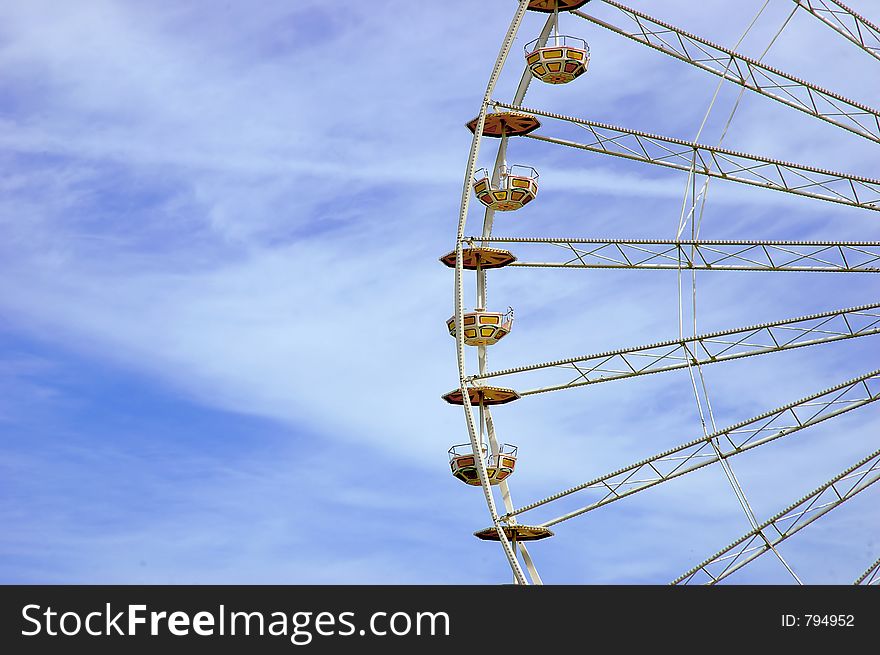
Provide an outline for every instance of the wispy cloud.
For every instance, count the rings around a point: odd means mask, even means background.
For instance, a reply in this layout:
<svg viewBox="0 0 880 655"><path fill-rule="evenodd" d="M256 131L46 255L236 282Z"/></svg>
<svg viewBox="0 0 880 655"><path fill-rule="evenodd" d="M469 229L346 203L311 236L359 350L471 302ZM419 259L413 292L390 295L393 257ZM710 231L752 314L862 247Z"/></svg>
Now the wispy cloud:
<svg viewBox="0 0 880 655"><path fill-rule="evenodd" d="M452 275L435 258L452 248L472 118L511 9L504 1L477 22L464 1L412 11L406 2L330 9L321 2L230 3L209 13L198 3L156 3L143 7L107 1L63 5L38 1L0 9L0 72L8 82L0 113L3 177L0 183L0 306L10 354L1 361L0 389L8 387L1 460L8 471L3 578L18 581L292 581L445 581L454 564L462 582L507 579L498 553L467 535L487 522L478 495L451 480L443 456L449 444L465 441L461 412L438 398L458 384L452 339L443 334L453 305ZM499 432L523 448L513 493L524 501L698 436L700 429L686 374L525 399L494 412ZM489 354L495 367L676 337L678 321L674 273L519 271L492 272L490 303L518 308L515 332ZM560 527L557 543L533 549L550 581L664 581L738 531L744 520L717 471L639 500L629 509L602 510L603 544L579 550L593 523ZM541 168L539 200L521 212L496 218L496 233L529 236L675 236L685 175L516 141L508 158ZM564 26L590 39L594 58L589 75L566 87L532 86L527 105L692 139L716 80L572 18ZM708 330L871 301L872 281L835 277L708 274L699 278L699 324ZM878 238L874 214L718 182L712 185L703 234L728 238ZM820 354L807 351L706 369L719 414L740 419L856 374L877 348L854 342ZM876 156L856 138L747 94L728 141L729 147L864 173L876 168ZM820 29L802 16L771 51L776 61L876 101L848 43L820 52L807 46ZM827 463L791 471L765 459L755 472L755 492L783 502L829 475L864 443L854 439L832 462L818 437L798 462ZM192 445L159 458L143 452L152 425L135 401L147 388L160 390L182 414L177 428ZM679 2L645 9L728 44L744 26L714 19L731 12L724 2L707 2L694 13ZM131 424L124 441L107 436L108 410L92 405L93 421L72 421L69 406L90 395L127 406ZM58 374L93 382L105 366L138 385L87 392L76 384L52 384ZM217 456L211 439L181 407L208 414L230 430ZM520 49L541 19L530 15L497 93L503 96L518 80ZM870 417L845 424L854 435L872 427ZM725 91L716 114L724 115L735 97ZM467 231L478 232L480 213L474 206ZM479 163L489 165L494 153L487 143ZM710 144L719 132L714 123L703 137Z"/></svg>

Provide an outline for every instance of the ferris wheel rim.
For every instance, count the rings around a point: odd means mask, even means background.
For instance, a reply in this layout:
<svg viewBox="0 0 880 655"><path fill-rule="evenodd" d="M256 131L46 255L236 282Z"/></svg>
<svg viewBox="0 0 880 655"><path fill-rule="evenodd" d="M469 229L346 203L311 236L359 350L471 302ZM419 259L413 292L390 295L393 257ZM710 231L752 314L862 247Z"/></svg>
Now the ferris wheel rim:
<svg viewBox="0 0 880 655"><path fill-rule="evenodd" d="M513 41L521 26L523 17L530 4L529 0L520 0L519 6L503 43L491 75L481 107L479 115L468 124L474 135L472 142L464 184L454 259L456 304L454 317L456 332L455 337L459 368L459 382L472 450L476 453L482 441L483 416L487 416L487 424L492 424L489 409L480 402L480 435L477 434L473 414L474 404L469 394L463 392L481 378L485 377L485 345L479 347L480 374L467 376L464 353L465 349L465 340L463 327L464 301L462 278L465 268L463 253L466 246L476 246L485 247L486 243L504 242L503 238L493 238L492 233L494 210L487 206L481 237L465 237L465 230L471 193L470 184L474 174L482 136L493 136L482 133L490 106L496 109L508 109L512 111L525 111L536 115L547 115L554 118L558 116L545 112L523 108L522 101L531 79L527 65L515 97L509 104L493 100L492 92L507 58ZM509 492L507 488L507 480L503 482L503 492L507 513L499 514L495 505L494 497L486 476L485 465L479 469L480 482L493 521L494 537L490 538L501 542L517 583L528 584L516 556L516 548L522 549L522 555L533 581L540 583L540 579L523 544L513 539L513 547L507 537L509 533L517 533L511 526L516 526L516 517L522 510L512 511L509 503ZM485 270L492 268L499 268L504 265L481 268L477 256L477 270L478 301L485 298ZM508 135L501 132L496 158L495 171L499 170L499 161L503 161L506 154ZM509 264L523 266L537 265L526 262L516 262L517 257L507 251L502 251L511 257ZM849 242L845 244L834 241L831 245L849 245L860 246L877 245L872 242ZM876 184L877 180L855 176L847 176L847 178ZM554 139L524 133L524 136L554 143ZM440 259L447 265L451 264L451 252ZM693 246L701 244L694 239L683 243ZM813 168L813 172L834 174L834 172ZM880 210L879 205L867 205L866 208ZM783 163L769 158L762 158L774 164ZM555 522L538 524L534 527L545 527ZM552 14L545 26L545 31L553 20ZM494 440L494 429L490 428L490 438ZM880 272L872 268L866 268L862 271ZM734 155L744 154L731 151L724 151ZM649 240L628 240L635 242L646 242ZM795 244L795 242L782 241L783 244ZM809 245L808 241L796 245ZM518 239L509 239L508 242L516 242ZM784 270L801 270L796 267ZM679 266L679 272L687 269ZM479 306L484 306L485 302L478 302ZM572 13L586 17L576 11ZM541 46L540 38L535 40ZM746 245L752 242L740 241ZM486 529L478 532L486 534ZM794 0L796 4L800 5L799 0ZM611 1L615 7L619 4ZM644 136L656 136L647 133ZM727 243L737 243L731 240ZM773 545L768 546L773 550ZM800 581L795 574L795 579ZM560 117L566 119L571 117ZM581 240L587 242L592 240ZM830 268L826 270L837 270ZM823 120L828 120L819 116Z"/></svg>

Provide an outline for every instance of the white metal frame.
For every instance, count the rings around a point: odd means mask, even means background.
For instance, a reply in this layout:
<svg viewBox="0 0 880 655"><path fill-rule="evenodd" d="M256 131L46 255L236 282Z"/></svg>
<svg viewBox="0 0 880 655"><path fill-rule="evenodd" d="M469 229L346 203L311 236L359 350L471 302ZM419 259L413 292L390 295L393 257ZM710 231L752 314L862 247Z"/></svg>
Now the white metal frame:
<svg viewBox="0 0 880 655"><path fill-rule="evenodd" d="M456 242L455 289L456 350L462 391L493 378L552 373L563 375L563 380L519 392L522 397L644 375L688 368L880 333L880 302L690 337L489 372L486 346L477 347L477 373L467 374L464 338L463 248L498 243L555 247L564 256L558 261L515 261L510 267L597 268L788 272L880 273L880 243L845 241L739 241L492 237L494 210L486 208L480 236L464 236L479 148L488 109L521 111L551 120L526 138L689 172L691 178L701 175L880 212L880 180L803 165L522 106L532 76L526 66L511 102L493 100L495 86L526 13L528 0L520 0L495 62L478 115L465 174ZM880 369L728 427L716 430L674 448L515 509L507 480L498 485L505 513L499 512L482 456L475 459L489 513L517 585L543 582L524 543L509 541L503 527L516 524L518 516L578 493L594 493L593 502L538 524L546 528L715 463L727 467L730 458L880 400ZM880 112L706 40L612 0L604 0L636 26L624 29L575 9L575 15L750 90L876 142L880 142ZM763 523L751 519L752 530L672 582L676 584L704 580L713 585L750 562L880 479L880 451L876 451ZM880 59L880 29L836 0L794 0L795 4L829 26L875 58ZM491 412L485 405L472 406L467 393L463 393L466 423L473 453L500 451ZM508 137L500 138L491 179L495 185L506 161ZM565 125L578 127L590 135L584 142L547 132ZM877 584L880 579L879 559L858 577L854 584ZM486 270L476 269L477 306L486 307ZM536 42L541 48L558 22L551 13Z"/></svg>
<svg viewBox="0 0 880 655"><path fill-rule="evenodd" d="M604 4L614 7L633 25L627 30L580 11L571 12L602 27L742 86L765 96L871 140L880 143L880 112L873 108L817 86L729 49L688 33L674 26L612 0L603 0ZM813 12L818 17L828 14L818 12L815 1ZM797 3L805 8L812 3Z"/></svg>
<svg viewBox="0 0 880 655"><path fill-rule="evenodd" d="M555 247L562 258L556 261L525 261L521 259L508 265L515 267L604 269L640 269L730 271L766 271L872 273L880 273L880 242L804 241L684 240L594 239L581 238L473 237L466 240L469 248L490 244L517 244L533 250L538 246L547 245Z"/></svg>

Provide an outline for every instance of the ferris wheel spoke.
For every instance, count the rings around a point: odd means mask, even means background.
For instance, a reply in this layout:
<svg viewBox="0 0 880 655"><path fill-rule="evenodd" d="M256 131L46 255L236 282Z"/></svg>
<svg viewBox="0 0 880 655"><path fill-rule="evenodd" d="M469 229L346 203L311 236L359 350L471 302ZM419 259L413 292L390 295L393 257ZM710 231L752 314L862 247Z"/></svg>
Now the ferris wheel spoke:
<svg viewBox="0 0 880 655"><path fill-rule="evenodd" d="M593 138L585 143L537 133L526 134L522 137L675 169L727 180L851 206L880 211L880 180L822 169L643 132L536 109L493 101L495 107L528 113L578 125Z"/></svg>
<svg viewBox="0 0 880 655"><path fill-rule="evenodd" d="M493 456L497 457L500 452L500 445L497 438L494 424L489 407L483 407L483 414L485 422L490 451ZM499 485L502 497L502 502L505 508L505 511L509 513L513 507L512 498L507 480L500 481Z"/></svg>
<svg viewBox="0 0 880 655"><path fill-rule="evenodd" d="M533 584L543 584L538 571L524 544L514 542L511 549L505 544L509 560L512 553L514 558L510 563L514 571L514 578L517 585L525 582L518 564L514 562L518 545L527 573ZM503 135L499 143L492 172L492 184L497 186L501 172L506 160L508 137ZM490 448L493 455L498 456L500 450L490 410L486 407L482 407L482 421L484 418ZM533 77L527 66L523 72L513 99L514 103L519 104L523 101ZM486 270L478 266L476 273L479 306L486 306ZM499 486L505 511L510 512L513 507L511 492L507 479L500 481ZM495 210L490 207L486 207L483 220L482 232L485 237L491 236ZM545 44L550 34L554 22L552 14L547 20L537 40L539 47ZM478 351L479 371L485 372L487 355L485 346L481 346ZM496 511L491 501L489 506L499 537L503 537L501 528L498 524ZM492 490L484 488L488 500ZM475 132L475 138L482 131L478 128ZM481 478L481 485L485 485ZM462 217L461 226L465 217Z"/></svg>
<svg viewBox="0 0 880 655"><path fill-rule="evenodd" d="M880 368L809 396L680 445L610 473L543 498L508 513L502 519L522 514L579 492L591 492L598 498L589 504L541 524L546 527L571 519L625 497L701 469L712 464L785 437L817 424L880 400Z"/></svg>
<svg viewBox="0 0 880 655"><path fill-rule="evenodd" d="M838 0L793 0L797 5L833 29L858 46L870 55L880 60L880 28L861 16Z"/></svg>
<svg viewBox="0 0 880 655"><path fill-rule="evenodd" d="M875 483L880 479L880 449L870 455L833 478L753 530L747 533L722 550L674 580L671 584L686 584L700 582L707 584L715 584L743 567L780 543Z"/></svg>
<svg viewBox="0 0 880 655"><path fill-rule="evenodd" d="M470 186L475 170L484 126L491 96L500 75L528 6L528 0L520 0L518 8L512 19L491 73L476 122L464 180L458 226L455 262L455 304L456 350L460 380L465 378L465 360L463 334L463 314L464 294L462 281L463 265L462 241L467 217L471 190ZM505 528L500 522L488 478L485 463L482 458L476 457L476 464L479 479L497 538L501 545L517 583L526 584L526 577L518 561L515 549L506 535ZM472 449L475 454L481 452L476 427L474 422L470 400L465 393L462 402Z"/></svg>
<svg viewBox="0 0 880 655"><path fill-rule="evenodd" d="M876 142L880 142L880 111L819 87L729 49L684 31L670 24L611 0L604 0L605 4L614 7L634 25L629 29L619 27L580 11L571 12L597 25L777 101Z"/></svg>
<svg viewBox="0 0 880 655"><path fill-rule="evenodd" d="M630 348L488 372L466 378L466 383L477 387L481 381L490 378L545 371L558 380L562 373L567 381L519 392L520 397L643 375L686 368L689 365L703 365L880 333L880 303L871 304L712 333ZM577 375L569 380L572 369Z"/></svg>
<svg viewBox="0 0 880 655"><path fill-rule="evenodd" d="M874 562L854 581L853 585L863 585L867 586L874 585L880 585L880 558L879 558Z"/></svg>
<svg viewBox="0 0 880 655"><path fill-rule="evenodd" d="M526 546L523 542L519 541L518 540L517 545L523 558L523 561L530 576L533 584L543 585L543 581L534 563Z"/></svg>
<svg viewBox="0 0 880 655"><path fill-rule="evenodd" d="M693 330L670 341L496 371L488 371L487 344L465 339L463 270L475 270L478 312L487 306L486 269L507 266L589 269L602 268L678 270L680 299L682 270L802 271L880 273L880 242L796 241L699 241L698 213L711 177L880 212L880 180L725 149L701 144L702 127L692 142L522 107L532 77L551 84L567 83L587 70L589 47L577 36L562 36L548 49L548 37L558 29L556 15L550 16L538 36L525 47L526 66L512 99L494 100L494 88L527 9L554 10L555 2L521 0L499 51L477 118L467 123L474 135L465 175L455 251L440 260L455 268L455 315L449 328L456 340L460 387L443 398L464 407L472 454L501 451L488 405L508 403L523 396L666 371L697 368L711 422L707 425L700 405L700 438L516 510L507 481L487 469L482 457L468 477L452 466L455 477L482 488L493 526L474 533L480 539L500 541L517 583L542 583L524 541L554 536L549 526L715 463L724 470L748 516L751 533L697 569L715 583L770 549L791 572L775 545L880 478L880 462L861 462L763 525L755 517L727 459L880 399L880 370L718 431L700 367L707 364L880 333L880 303L700 335L696 326L696 277L693 284ZM474 192L486 207L480 237L464 237L481 136L500 137L494 167L482 177L492 190L508 179L507 149L512 135L688 172L690 212L680 218L675 240L513 239L508 242L528 244L525 258L492 246L495 211L516 209L516 203ZM736 52L765 8L765 2L736 46L724 48L611 0L606 1L624 16L619 27L576 11L577 15L717 76L717 94L727 81L739 85L737 105L746 88L880 144L880 111L761 63L770 45L757 60ZM802 7L879 59L878 29L837 0L797 0L771 42L771 46ZM568 496L580 491L591 504L540 525L520 525L518 515ZM536 387L522 392L493 383L492 378L518 374L517 387ZM465 345L476 345L477 372L465 373ZM538 175L533 169L528 193L533 200ZM877 562L858 581L876 578ZM692 221L690 241L680 241L688 221ZM562 6L569 11L585 3L567 0ZM702 402L697 383L691 372L696 400ZM697 180L704 176L705 184L697 195ZM479 408L479 425L473 414Z"/></svg>
<svg viewBox="0 0 880 655"><path fill-rule="evenodd" d="M679 269L729 271L857 272L880 273L880 242L794 241L741 241L597 239L557 238L516 238L492 237L480 239L468 238L469 242L524 244L528 247L545 246L554 247L566 257L560 261L515 261L508 266L556 268L593 269L621 268L625 269L674 270Z"/></svg>

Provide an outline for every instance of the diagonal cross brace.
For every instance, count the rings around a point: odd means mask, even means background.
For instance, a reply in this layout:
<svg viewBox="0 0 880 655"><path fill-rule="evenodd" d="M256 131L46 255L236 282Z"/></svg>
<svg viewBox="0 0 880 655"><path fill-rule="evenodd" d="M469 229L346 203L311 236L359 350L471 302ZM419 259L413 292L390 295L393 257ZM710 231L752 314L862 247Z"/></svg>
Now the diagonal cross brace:
<svg viewBox="0 0 880 655"><path fill-rule="evenodd" d="M466 378L467 385L486 379L549 369L563 372L575 370L578 375L566 382L519 392L523 396L559 390L643 375L685 368L689 365L702 365L880 333L880 303L866 305L700 335L600 353L488 372Z"/></svg>
<svg viewBox="0 0 880 655"><path fill-rule="evenodd" d="M822 88L751 58L687 32L671 24L662 21L612 0L604 0L605 4L615 7L632 25L628 30L577 10L572 13L597 25L758 93L781 103L876 142L880 142L880 111L831 91ZM820 3L803 0L799 5L805 8L813 7L812 13L821 18L830 18L834 13L819 10ZM873 39L875 32L858 32ZM840 24L826 20L832 27ZM869 53L876 54L869 48L865 48Z"/></svg>
<svg viewBox="0 0 880 655"><path fill-rule="evenodd" d="M880 479L880 451L879 449L777 514L767 521L738 539L697 566L675 579L671 584L687 584L701 581L707 584L715 584L743 567L758 557L867 488Z"/></svg>
<svg viewBox="0 0 880 655"><path fill-rule="evenodd" d="M838 0L793 0L796 4L858 46L867 53L880 61L880 28L866 19Z"/></svg>
<svg viewBox="0 0 880 655"><path fill-rule="evenodd" d="M582 491L592 490L600 494L596 501L542 524L547 527L581 515L625 497L701 469L714 463L737 455L880 400L880 370L875 370L801 399L680 445L584 483L569 488L514 510L502 518L522 514ZM715 441L718 451L709 448L711 441Z"/></svg>
<svg viewBox="0 0 880 655"><path fill-rule="evenodd" d="M528 113L578 125L585 130L590 139L580 142L533 132L523 137L550 143L623 158L754 186L876 211L880 211L880 180L813 167L649 133L531 108L493 101L495 107Z"/></svg>
<svg viewBox="0 0 880 655"><path fill-rule="evenodd" d="M859 272L880 273L880 242L786 241L745 241L600 239L554 238L516 238L492 237L483 239L469 238L472 242L523 244L531 247L540 246L555 247L565 257L555 261L515 261L510 266L558 268L595 269L619 268L624 269L675 270L681 269L724 271L738 271Z"/></svg>

